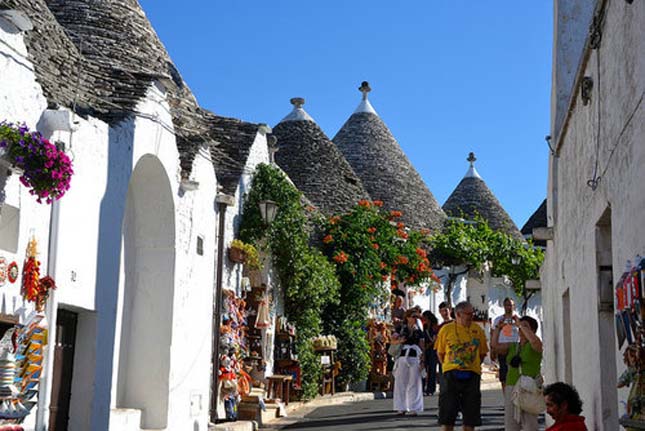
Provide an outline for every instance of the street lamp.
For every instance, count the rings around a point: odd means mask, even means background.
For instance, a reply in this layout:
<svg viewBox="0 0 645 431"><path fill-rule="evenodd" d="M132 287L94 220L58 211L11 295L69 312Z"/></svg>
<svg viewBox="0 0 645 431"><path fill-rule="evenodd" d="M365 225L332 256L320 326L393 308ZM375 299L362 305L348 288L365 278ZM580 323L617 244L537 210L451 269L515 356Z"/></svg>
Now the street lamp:
<svg viewBox="0 0 645 431"><path fill-rule="evenodd" d="M261 214L263 221L267 224L271 224L274 220L277 213L278 206L276 202L269 200L263 200L259 202L259 206Z"/></svg>

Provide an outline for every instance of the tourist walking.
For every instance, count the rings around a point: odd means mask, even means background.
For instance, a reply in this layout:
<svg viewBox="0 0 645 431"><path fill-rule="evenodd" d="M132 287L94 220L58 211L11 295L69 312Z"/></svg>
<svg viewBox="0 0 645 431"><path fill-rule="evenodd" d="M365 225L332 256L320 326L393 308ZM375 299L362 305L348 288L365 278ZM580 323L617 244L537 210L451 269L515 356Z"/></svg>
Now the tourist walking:
<svg viewBox="0 0 645 431"><path fill-rule="evenodd" d="M493 330L491 346L506 362L508 371L506 378L506 389L504 393L505 405L505 431L538 431L538 416L520 409L513 401L515 387L519 382L521 376L526 376L534 379L541 378L542 342L536 334L538 327L538 323L533 317L525 316L520 318L512 316L512 325L519 330L519 343L508 344L499 342L500 334L508 323L500 320Z"/></svg>
<svg viewBox="0 0 645 431"><path fill-rule="evenodd" d="M424 366L425 337L422 329L417 326L417 320L420 316L415 309L405 311L405 323L397 340L393 342L402 344L401 353L395 364L393 372L394 380L394 388L393 393L394 409L399 416L409 413L412 417L423 411L423 398L421 372Z"/></svg>
<svg viewBox="0 0 645 431"><path fill-rule="evenodd" d="M471 304L467 302L460 302L455 308L455 321L444 325L439 332L436 344L437 353L443 368L443 375L441 381L439 400L439 421L443 431L452 431L459 409L463 413L463 431L474 430L475 426L481 425L481 394L480 390L481 370L481 363L488 352L487 340L483 329L473 321L474 310Z"/></svg>
<svg viewBox="0 0 645 431"><path fill-rule="evenodd" d="M438 331L438 320L434 314L431 311L427 310L422 313L422 318L425 336L426 336L425 361L426 376L424 380L424 395L434 395L437 383L437 373L438 359L434 345Z"/></svg>
<svg viewBox="0 0 645 431"><path fill-rule="evenodd" d="M584 419L580 414L582 411L582 402L575 388L563 382L557 382L544 387L544 393L547 413L552 417L555 423L545 431L588 431Z"/></svg>
<svg viewBox="0 0 645 431"><path fill-rule="evenodd" d="M503 391L505 390L507 373L508 369L507 364L506 355L510 346L519 341L519 329L514 323L514 317L518 317L515 313L515 303L511 298L507 297L503 300L504 314L498 317L494 320L492 325L493 329L500 328L498 333L499 337L499 347L496 349L491 349L491 356L498 361L499 367L499 381L501 382Z"/></svg>

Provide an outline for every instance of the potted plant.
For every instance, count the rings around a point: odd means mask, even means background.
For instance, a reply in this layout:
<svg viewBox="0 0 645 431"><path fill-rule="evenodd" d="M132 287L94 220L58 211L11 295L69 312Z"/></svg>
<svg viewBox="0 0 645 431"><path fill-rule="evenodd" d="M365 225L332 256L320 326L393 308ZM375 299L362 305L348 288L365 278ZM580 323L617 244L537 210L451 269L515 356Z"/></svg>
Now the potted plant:
<svg viewBox="0 0 645 431"><path fill-rule="evenodd" d="M244 248L245 244L241 241L235 238L232 242L229 248L229 253L228 251L229 258L232 262L237 263L244 263L246 260L245 250Z"/></svg>
<svg viewBox="0 0 645 431"><path fill-rule="evenodd" d="M0 122L0 158L13 169L20 172L20 182L30 189L30 194L35 195L39 203L45 202L49 203L61 198L70 187L71 178L73 174L72 163L67 155L46 139L37 131L31 132L26 125L17 125L5 122Z"/></svg>

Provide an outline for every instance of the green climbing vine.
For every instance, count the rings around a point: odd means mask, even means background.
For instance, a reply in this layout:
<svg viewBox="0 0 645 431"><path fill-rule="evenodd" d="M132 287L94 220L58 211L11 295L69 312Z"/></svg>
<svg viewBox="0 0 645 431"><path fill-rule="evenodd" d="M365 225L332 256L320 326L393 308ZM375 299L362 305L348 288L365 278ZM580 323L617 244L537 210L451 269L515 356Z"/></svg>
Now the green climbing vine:
<svg viewBox="0 0 645 431"><path fill-rule="evenodd" d="M310 245L311 225L310 220L312 212L303 205L302 195L288 180L280 170L262 163L257 168L253 177L250 191L245 198L243 216L240 228L240 237L243 241L256 244L265 244L267 251L271 253L278 278L285 292L285 314L289 321L295 324L297 331L296 344L301 370L303 392L304 398L312 398L317 394L322 372L319 358L313 350L312 337L322 334L322 311L330 305L338 303L339 282L334 267L320 251ZM277 202L278 210L275 220L268 226L262 219L258 203L262 200L271 200Z"/></svg>

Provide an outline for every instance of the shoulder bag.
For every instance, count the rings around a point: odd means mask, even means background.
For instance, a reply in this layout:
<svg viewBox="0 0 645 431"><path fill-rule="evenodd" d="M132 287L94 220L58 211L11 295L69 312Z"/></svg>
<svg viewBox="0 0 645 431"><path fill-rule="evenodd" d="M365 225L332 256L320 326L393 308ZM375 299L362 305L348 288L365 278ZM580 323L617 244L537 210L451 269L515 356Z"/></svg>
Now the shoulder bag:
<svg viewBox="0 0 645 431"><path fill-rule="evenodd" d="M520 410L535 415L543 413L546 409L543 391L543 378L540 373L534 378L529 376L523 375L522 371L521 362L519 368L520 376L517 382L514 386L511 398L514 406L515 406ZM520 350L518 345L518 355Z"/></svg>

